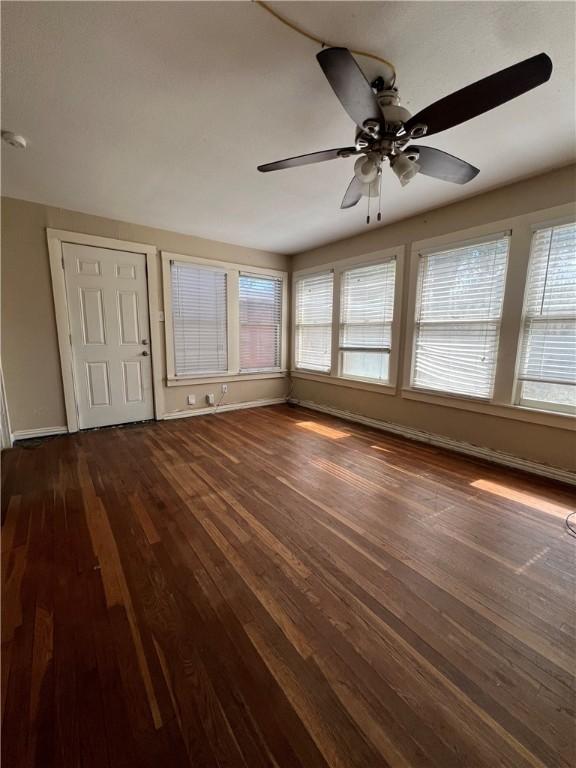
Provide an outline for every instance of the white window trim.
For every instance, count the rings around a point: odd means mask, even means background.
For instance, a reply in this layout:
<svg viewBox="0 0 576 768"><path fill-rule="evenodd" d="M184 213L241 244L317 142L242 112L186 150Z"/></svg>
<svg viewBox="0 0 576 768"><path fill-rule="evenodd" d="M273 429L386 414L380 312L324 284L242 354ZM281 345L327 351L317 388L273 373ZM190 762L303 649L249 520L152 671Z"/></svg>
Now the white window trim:
<svg viewBox="0 0 576 768"><path fill-rule="evenodd" d="M287 274L275 275L268 272L257 271L253 268L246 268L239 269L238 276L238 282L241 275L242 276L266 277L274 279L280 279L282 284L281 307L281 327L280 350L280 365L256 370L252 369L246 370L242 370L239 366L239 374L242 376L269 374L276 374L286 371L286 345L288 336L287 331L288 321L287 314L288 310L287 303ZM238 321L240 331L240 321Z"/></svg>
<svg viewBox="0 0 576 768"><path fill-rule="evenodd" d="M402 297L404 273L404 257L405 249L403 245L378 251L299 270L293 273L292 282L292 317L295 318L296 284L302 277L333 273L332 336L330 372L324 373L297 367L295 360L295 323L292 323L291 346L292 350L291 363L291 375L295 378L329 382L342 386L363 390L380 392L392 395L396 393L399 367L401 321L402 311ZM389 381L380 383L372 379L344 376L340 372L340 314L341 280L342 273L349 269L378 264L395 257L396 259L394 305L394 311L391 329L391 348L389 364Z"/></svg>
<svg viewBox="0 0 576 768"><path fill-rule="evenodd" d="M528 275L533 237L537 231L576 223L576 212L573 208L572 214L552 219L534 221L530 226L530 240L528 246L528 255L526 259L525 276L522 294L522 308L518 336L517 351L515 363L512 402L513 406L527 410L532 413L558 414L573 420L576 414L570 412L561 406L550 403L532 400L521 397L522 383L519 377L522 347L526 330L526 316L525 307L528 288Z"/></svg>
<svg viewBox="0 0 576 768"><path fill-rule="evenodd" d="M286 371L288 328L288 272L251 266L243 264L207 259L165 251L161 251L165 329L165 347L167 378L166 383L168 387L185 385L237 381L245 381L271 378L286 377ZM178 376L175 371L171 284L171 264L174 261L194 264L224 271L227 276L227 319L228 370L224 372L202 373L195 376ZM244 373L240 371L239 346L239 277L241 273L274 277L282 279L282 325L281 348L281 366L274 370L252 371Z"/></svg>
<svg viewBox="0 0 576 768"><path fill-rule="evenodd" d="M512 237L512 229L506 229L464 239L455 239L436 245L428 245L424 247L415 247L419 244L414 243L411 254L411 270L409 288L410 293L409 302L408 332L410 336L410 346L407 350L403 390L421 393L431 396L437 395L448 398L454 398L481 403L489 403L494 402L496 390L496 383L500 354L500 345L505 307L503 298L501 317L493 323L497 326L498 339L497 356L495 367L492 396L480 396L461 394L429 389L413 384L414 371L416 360L415 352L417 319L416 314L418 306L418 277L420 262L420 257L447 250L454 250L471 245L494 241L509 237L509 247L507 259L506 275L504 285L504 299L508 282L511 259Z"/></svg>
<svg viewBox="0 0 576 768"><path fill-rule="evenodd" d="M334 376L317 372L310 372L298 369L291 371L291 378L315 381L352 389L377 392L382 394L391 395L395 395L397 391L397 387L389 384L382 383L378 383L372 380L367 380L339 377Z"/></svg>
<svg viewBox="0 0 576 768"><path fill-rule="evenodd" d="M394 386L391 382L396 382L398 353L393 366L393 350L398 350L400 340L393 334L399 327L401 318L397 315L398 307L397 297L398 283L398 272L402 267L398 260L396 252L389 255L380 254L379 258L358 264L339 267L337 271L338 279L338 311L337 334L337 353L336 368L338 378L346 381L359 382L388 387ZM342 371L342 353L343 349L340 342L341 320L342 276L346 271L385 263L392 260L396 260L395 271L393 317L391 325L391 340L389 356L389 372L388 381L379 381L374 378L345 375ZM393 324L396 319L396 326Z"/></svg>
<svg viewBox="0 0 576 768"><path fill-rule="evenodd" d="M225 383L252 381L269 379L288 378L288 369L275 372L266 372L234 373L230 374L226 373L220 373L211 375L205 374L198 375L198 377L179 377L172 379L167 379L165 383L167 388L183 386Z"/></svg>
<svg viewBox="0 0 576 768"><path fill-rule="evenodd" d="M533 400L528 398L522 398L518 395L517 407L523 408L535 412L556 413L573 418L576 416L576 412L571 412L561 405L544 401ZM517 387L517 391L520 392L520 387Z"/></svg>
<svg viewBox="0 0 576 768"><path fill-rule="evenodd" d="M291 309L291 344L290 373L296 372L300 374L306 374L323 378L332 375L328 372L316 371L297 366L296 361L296 292L297 284L302 278L314 275L322 275L331 274L335 271L330 267L323 266L322 268L315 268L300 270L292 274ZM333 333L332 336L332 347L331 351L333 354ZM334 282L333 284L333 304L334 302ZM334 311L332 314L332 322L333 324Z"/></svg>
<svg viewBox="0 0 576 768"><path fill-rule="evenodd" d="M523 323L523 310L532 235L534 230L574 221L574 205L570 203L549 209L534 212L415 242L411 246L409 261L408 292L405 339L403 347L404 357L402 373L402 396L408 399L415 400L561 428L574 429L574 419L572 415L551 410L537 409L519 404L517 394L517 368L519 360L520 339ZM468 242L479 242L506 231L511 232L495 379L492 399L486 399L427 390L411 387L415 337L417 294L418 264L419 254L452 247Z"/></svg>

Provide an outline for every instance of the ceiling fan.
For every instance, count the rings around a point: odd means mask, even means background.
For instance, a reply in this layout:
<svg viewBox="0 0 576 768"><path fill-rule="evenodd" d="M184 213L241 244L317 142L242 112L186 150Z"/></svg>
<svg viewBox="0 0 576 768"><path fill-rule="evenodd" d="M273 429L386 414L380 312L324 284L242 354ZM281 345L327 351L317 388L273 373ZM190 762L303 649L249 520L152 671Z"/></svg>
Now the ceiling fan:
<svg viewBox="0 0 576 768"><path fill-rule="evenodd" d="M363 196L374 197L378 195L383 162L387 158L393 171L403 186L418 173L458 184L466 184L480 172L476 167L443 151L427 146L408 144L412 140L443 131L484 113L546 82L552 74L552 62L545 53L534 56L467 86L439 100L413 116L402 106L394 82L380 77L369 83L349 50L341 47L332 47L319 52L317 59L327 79L342 105L357 126L354 145L312 153L258 166L258 171L267 172L341 158L357 156L354 168L354 176L347 189L341 204L343 209L356 205Z"/></svg>

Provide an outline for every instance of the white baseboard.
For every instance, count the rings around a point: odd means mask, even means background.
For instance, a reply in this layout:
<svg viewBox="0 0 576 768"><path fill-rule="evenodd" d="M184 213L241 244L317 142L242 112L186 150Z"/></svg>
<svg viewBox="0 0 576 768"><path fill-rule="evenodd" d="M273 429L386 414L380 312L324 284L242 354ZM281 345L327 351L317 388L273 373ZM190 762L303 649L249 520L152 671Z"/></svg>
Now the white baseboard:
<svg viewBox="0 0 576 768"><path fill-rule="evenodd" d="M379 420L309 401L302 401L292 398L288 402L313 410L331 415L341 419L358 423L407 438L478 458L494 463L517 469L573 485L576 485L576 473L531 461L493 450L457 441L450 438ZM286 398L271 398L254 401L226 404L169 413L162 416L163 420L186 418L222 412L281 404L286 402ZM12 435L12 441L38 438L68 433L68 427L48 427L26 430L17 430Z"/></svg>
<svg viewBox="0 0 576 768"><path fill-rule="evenodd" d="M48 427L25 430L17 430L12 433L12 441L14 442L19 440L39 438L48 436L68 433L68 428L64 426L59 427Z"/></svg>
<svg viewBox="0 0 576 768"><path fill-rule="evenodd" d="M383 431L393 433L409 439L434 445L449 450L468 455L491 462L563 482L576 486L576 473L516 457L508 454L458 441L439 435L425 432L408 427L367 417L310 401L306 401L290 398L289 402L316 411L329 414L344 420L360 423Z"/></svg>
<svg viewBox="0 0 576 768"><path fill-rule="evenodd" d="M221 404L219 407L213 406L163 414L162 420L167 420L212 414L216 412L223 412L286 403L286 398L280 397L254 401L225 404ZM26 430L15 431L12 435L12 441L31 439L55 435L68 433L68 428L64 426L60 427L49 427Z"/></svg>
<svg viewBox="0 0 576 768"><path fill-rule="evenodd" d="M164 414L162 420L167 420L192 417L242 409L246 409L279 404L286 403L286 398L282 397L278 398L262 399L254 401L225 404L218 406L212 406L168 413Z"/></svg>

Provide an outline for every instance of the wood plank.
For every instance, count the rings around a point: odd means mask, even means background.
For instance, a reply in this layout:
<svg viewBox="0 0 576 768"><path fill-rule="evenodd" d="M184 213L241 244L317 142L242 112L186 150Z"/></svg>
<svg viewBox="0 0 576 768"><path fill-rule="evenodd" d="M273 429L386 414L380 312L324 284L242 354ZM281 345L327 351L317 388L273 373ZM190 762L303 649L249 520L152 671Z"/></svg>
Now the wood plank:
<svg viewBox="0 0 576 768"><path fill-rule="evenodd" d="M2 595L2 759L12 768L85 766L155 768L159 765L246 768L460 767L571 768L576 760L574 721L576 633L574 542L565 532L562 517L574 508L573 492L566 487L299 408L275 406L197 418L81 433L8 450L3 466Z"/></svg>

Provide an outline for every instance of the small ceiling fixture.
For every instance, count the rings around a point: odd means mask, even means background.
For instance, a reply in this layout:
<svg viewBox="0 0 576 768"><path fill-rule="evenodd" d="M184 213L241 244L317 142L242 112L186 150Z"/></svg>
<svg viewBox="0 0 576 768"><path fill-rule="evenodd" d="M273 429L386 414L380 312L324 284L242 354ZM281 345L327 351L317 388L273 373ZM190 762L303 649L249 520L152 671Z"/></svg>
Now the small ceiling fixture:
<svg viewBox="0 0 576 768"><path fill-rule="evenodd" d="M329 47L317 54L317 59L328 81L345 110L356 124L355 143L347 147L316 152L258 166L259 171L266 172L359 155L354 165L354 176L341 203L341 208L349 208L357 204L364 195L369 199L380 192L380 181L383 163L386 159L403 187L418 173L457 184L464 184L475 178L480 170L468 163L436 148L414 144L407 145L412 140L438 133L465 122L507 102L546 82L552 74L552 62L545 53L534 56L469 85L434 103L413 116L401 104L394 78L381 76L369 83L349 50L341 47ZM495 140L495 136L488 136L487 141Z"/></svg>
<svg viewBox="0 0 576 768"><path fill-rule="evenodd" d="M15 133L11 131L3 130L1 132L1 137L4 142L13 147L21 149L25 149L28 143L25 137L21 135Z"/></svg>

